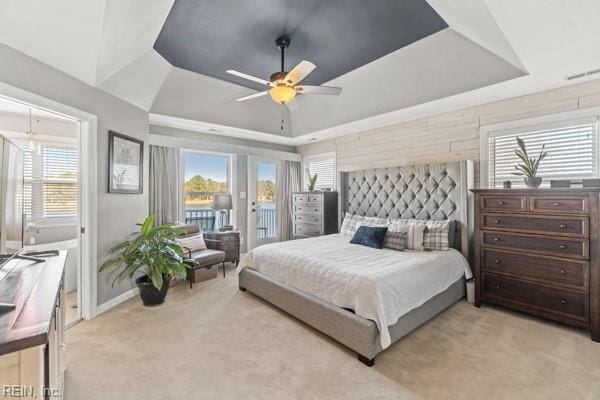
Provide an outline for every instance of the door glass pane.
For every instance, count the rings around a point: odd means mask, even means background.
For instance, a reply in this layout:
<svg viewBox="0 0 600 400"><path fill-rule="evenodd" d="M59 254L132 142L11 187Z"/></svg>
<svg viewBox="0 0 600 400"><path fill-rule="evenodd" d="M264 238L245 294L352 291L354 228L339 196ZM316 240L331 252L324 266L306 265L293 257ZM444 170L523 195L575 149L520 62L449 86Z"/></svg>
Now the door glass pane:
<svg viewBox="0 0 600 400"><path fill-rule="evenodd" d="M275 164L265 163L257 163L257 170L257 239L277 238L277 221L276 198L276 184L277 168Z"/></svg>

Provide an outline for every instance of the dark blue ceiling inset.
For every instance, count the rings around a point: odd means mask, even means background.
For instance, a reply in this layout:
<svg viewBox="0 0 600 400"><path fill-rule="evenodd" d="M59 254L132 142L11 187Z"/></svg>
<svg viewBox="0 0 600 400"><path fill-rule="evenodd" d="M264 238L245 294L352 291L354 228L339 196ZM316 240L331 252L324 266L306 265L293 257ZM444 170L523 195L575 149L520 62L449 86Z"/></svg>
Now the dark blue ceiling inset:
<svg viewBox="0 0 600 400"><path fill-rule="evenodd" d="M318 66L302 83L319 85L446 28L447 24L425 0L180 0L176 0L154 46L157 51L174 66L255 89L264 89L259 85L227 74L225 70L232 69L266 79L280 68L280 54L274 43L275 39L285 33L291 38L291 44L286 53L286 71L305 58Z"/></svg>

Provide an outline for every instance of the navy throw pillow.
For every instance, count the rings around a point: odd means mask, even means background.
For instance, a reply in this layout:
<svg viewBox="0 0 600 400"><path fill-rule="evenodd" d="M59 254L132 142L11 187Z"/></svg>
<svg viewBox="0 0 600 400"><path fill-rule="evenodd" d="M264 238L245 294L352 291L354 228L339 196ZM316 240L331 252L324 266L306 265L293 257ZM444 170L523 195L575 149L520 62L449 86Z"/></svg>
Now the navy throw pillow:
<svg viewBox="0 0 600 400"><path fill-rule="evenodd" d="M349 243L362 245L382 250L383 246L388 227L363 226L365 225L359 227Z"/></svg>

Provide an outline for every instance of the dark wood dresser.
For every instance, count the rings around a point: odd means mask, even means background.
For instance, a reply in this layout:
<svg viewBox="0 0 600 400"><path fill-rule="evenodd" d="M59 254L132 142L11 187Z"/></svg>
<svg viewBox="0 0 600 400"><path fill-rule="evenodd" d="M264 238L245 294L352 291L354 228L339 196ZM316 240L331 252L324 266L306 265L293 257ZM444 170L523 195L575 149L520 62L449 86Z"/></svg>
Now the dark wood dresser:
<svg viewBox="0 0 600 400"><path fill-rule="evenodd" d="M474 269L475 279L475 305L480 306L481 302L487 302L590 330L593 341L600 341L600 262L599 203L600 189L475 189L475 255Z"/></svg>
<svg viewBox="0 0 600 400"><path fill-rule="evenodd" d="M293 222L294 226L293 233L295 239L338 233L338 193L333 191L329 192L303 192L293 193L292 197L293 201Z"/></svg>

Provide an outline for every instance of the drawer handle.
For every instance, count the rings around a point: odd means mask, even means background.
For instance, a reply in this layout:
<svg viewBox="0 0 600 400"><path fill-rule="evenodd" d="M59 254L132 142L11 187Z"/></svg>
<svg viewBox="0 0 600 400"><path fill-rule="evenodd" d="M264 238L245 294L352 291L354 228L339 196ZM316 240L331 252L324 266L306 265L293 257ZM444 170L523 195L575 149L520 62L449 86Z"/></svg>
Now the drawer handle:
<svg viewBox="0 0 600 400"><path fill-rule="evenodd" d="M504 206L504 201L498 201L498 205L502 206L503 204Z"/></svg>
<svg viewBox="0 0 600 400"><path fill-rule="evenodd" d="M495 238L494 236L493 241L498 242L500 241L500 238L496 237Z"/></svg>
<svg viewBox="0 0 600 400"><path fill-rule="evenodd" d="M500 222L500 220L496 219L495 221L494 219L494 224L499 224Z"/></svg>
<svg viewBox="0 0 600 400"><path fill-rule="evenodd" d="M563 244L559 246L561 250L562 249L567 249L568 246L565 244Z"/></svg>
<svg viewBox="0 0 600 400"><path fill-rule="evenodd" d="M567 227L567 225L565 224L560 223L562 224L559 225L560 229L566 229Z"/></svg>
<svg viewBox="0 0 600 400"><path fill-rule="evenodd" d="M567 273L567 271L563 269L561 269L560 272L561 275L566 275Z"/></svg>
<svg viewBox="0 0 600 400"><path fill-rule="evenodd" d="M501 262L501 260L499 259L495 259L495 263L498 264L502 263Z"/></svg>
<svg viewBox="0 0 600 400"><path fill-rule="evenodd" d="M497 289L501 289L502 288L501 284L496 284L495 287Z"/></svg>
<svg viewBox="0 0 600 400"><path fill-rule="evenodd" d="M564 298L559 301L563 304L567 304L568 301Z"/></svg>
<svg viewBox="0 0 600 400"><path fill-rule="evenodd" d="M555 202L554 201L553 206L556 207L560 206L560 203L559 202Z"/></svg>

